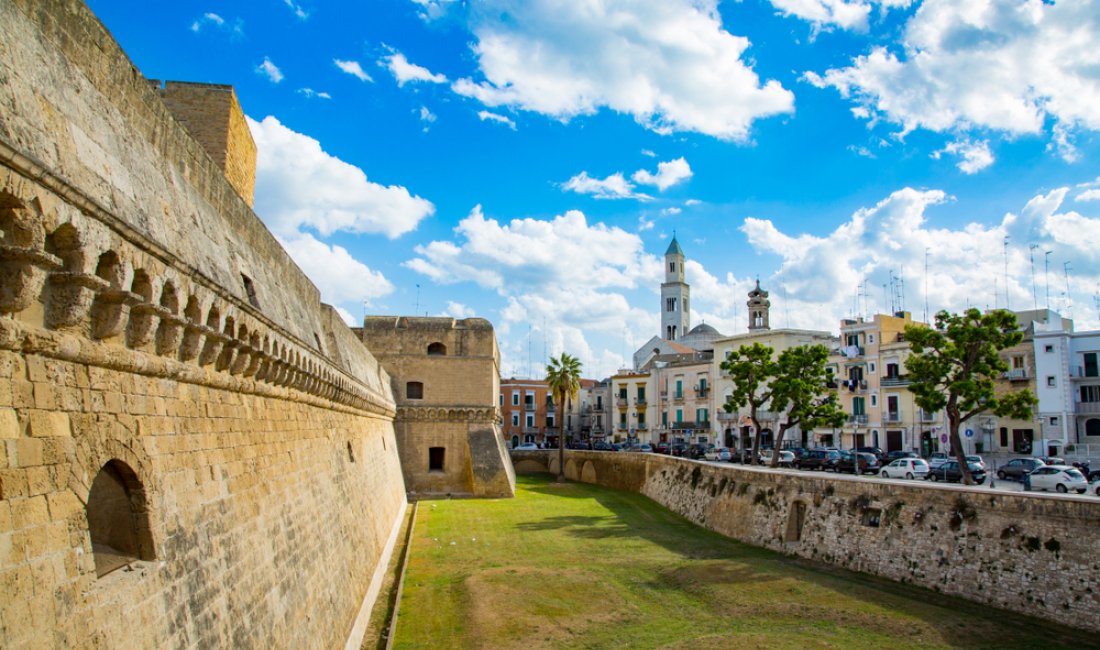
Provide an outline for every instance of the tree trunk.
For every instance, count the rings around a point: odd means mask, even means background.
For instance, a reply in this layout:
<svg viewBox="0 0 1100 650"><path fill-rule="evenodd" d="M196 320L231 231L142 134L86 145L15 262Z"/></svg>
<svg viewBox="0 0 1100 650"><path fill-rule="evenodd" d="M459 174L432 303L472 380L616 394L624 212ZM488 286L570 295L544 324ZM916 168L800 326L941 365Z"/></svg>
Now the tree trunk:
<svg viewBox="0 0 1100 650"><path fill-rule="evenodd" d="M956 409L949 406L948 413L950 440L954 457L959 464L963 484L968 486L976 484L970 472L968 464L965 458L965 451L959 435L960 417Z"/></svg>
<svg viewBox="0 0 1100 650"><path fill-rule="evenodd" d="M773 450L773 456L769 465L773 468L777 468L783 441L787 430L793 426L789 423L785 423L780 425L778 432L777 432Z"/></svg>
<svg viewBox="0 0 1100 650"><path fill-rule="evenodd" d="M559 430L559 472L557 480L560 483L565 482L564 467L564 456L565 434L564 419Z"/></svg>
<svg viewBox="0 0 1100 650"><path fill-rule="evenodd" d="M761 464L760 456L761 434L761 428L756 416L757 410L755 405L751 408L750 415L754 428L754 442L752 451L753 455L751 465L757 465Z"/></svg>

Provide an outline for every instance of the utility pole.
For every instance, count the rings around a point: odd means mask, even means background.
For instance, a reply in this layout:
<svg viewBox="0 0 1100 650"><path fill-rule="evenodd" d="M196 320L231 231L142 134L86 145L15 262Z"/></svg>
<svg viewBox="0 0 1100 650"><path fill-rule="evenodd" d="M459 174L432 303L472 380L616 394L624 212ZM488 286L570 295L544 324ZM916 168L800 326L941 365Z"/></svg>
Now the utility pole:
<svg viewBox="0 0 1100 650"><path fill-rule="evenodd" d="M1045 308L1049 310L1050 306L1049 277L1049 257L1052 251L1045 251L1044 261L1045 267L1046 301Z"/></svg>
<svg viewBox="0 0 1100 650"><path fill-rule="evenodd" d="M1009 289L1008 270L1008 252L1009 238L1006 234L1004 238L1004 285L1006 296L1006 301L1005 308L1010 309Z"/></svg>
<svg viewBox="0 0 1100 650"><path fill-rule="evenodd" d="M1038 248L1038 244L1030 244L1029 249L1029 253L1031 272L1031 279L1033 287L1033 308L1037 310L1037 294L1035 278L1034 259L1034 251Z"/></svg>
<svg viewBox="0 0 1100 650"><path fill-rule="evenodd" d="M1071 299L1069 279L1068 274L1071 264L1069 261L1065 261L1063 266L1064 270L1064 276L1066 289L1065 290L1065 297L1064 307L1066 312L1065 316L1072 319Z"/></svg>

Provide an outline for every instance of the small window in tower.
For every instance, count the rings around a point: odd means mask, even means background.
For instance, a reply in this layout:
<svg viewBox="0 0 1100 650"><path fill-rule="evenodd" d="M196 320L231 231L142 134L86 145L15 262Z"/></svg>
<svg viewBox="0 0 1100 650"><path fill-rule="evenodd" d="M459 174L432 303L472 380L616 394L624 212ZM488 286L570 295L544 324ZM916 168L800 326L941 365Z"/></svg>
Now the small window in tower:
<svg viewBox="0 0 1100 650"><path fill-rule="evenodd" d="M675 262L670 262L669 265L669 271L673 273L675 273Z"/></svg>
<svg viewBox="0 0 1100 650"><path fill-rule="evenodd" d="M406 399L423 399L423 383L419 382L411 381L407 383L406 390Z"/></svg>
<svg viewBox="0 0 1100 650"><path fill-rule="evenodd" d="M444 447L431 447L429 450L429 471L444 471L445 449Z"/></svg>

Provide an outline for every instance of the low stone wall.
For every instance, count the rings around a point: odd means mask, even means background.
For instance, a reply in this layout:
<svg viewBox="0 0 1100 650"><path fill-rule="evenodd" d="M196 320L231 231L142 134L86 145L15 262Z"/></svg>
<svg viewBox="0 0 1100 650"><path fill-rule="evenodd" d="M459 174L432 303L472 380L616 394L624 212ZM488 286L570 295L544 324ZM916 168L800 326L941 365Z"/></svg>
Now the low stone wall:
<svg viewBox="0 0 1100 650"><path fill-rule="evenodd" d="M713 465L653 454L566 451L565 473L569 479L640 492L700 525L746 543L908 583L1076 627L1100 630L1100 500L1087 496L1024 495L991 491L987 488L894 481L874 481L817 473L794 474L761 468ZM557 471L557 451L512 451L516 472Z"/></svg>

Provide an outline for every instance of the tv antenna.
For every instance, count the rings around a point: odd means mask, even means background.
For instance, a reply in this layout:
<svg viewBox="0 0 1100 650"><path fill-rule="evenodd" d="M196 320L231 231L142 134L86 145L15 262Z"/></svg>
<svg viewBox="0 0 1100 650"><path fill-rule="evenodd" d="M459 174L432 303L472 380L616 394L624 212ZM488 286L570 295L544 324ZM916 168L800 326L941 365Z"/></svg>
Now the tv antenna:
<svg viewBox="0 0 1100 650"><path fill-rule="evenodd" d="M1050 307L1050 296L1049 273L1049 257L1053 251L1047 250L1044 254L1044 268L1045 280L1046 302L1045 307L1048 311Z"/></svg>
<svg viewBox="0 0 1100 650"><path fill-rule="evenodd" d="M1033 292L1033 308L1037 310L1037 294L1035 278L1034 255L1034 251L1038 248L1038 244L1029 244L1029 253L1031 272L1031 277Z"/></svg>
<svg viewBox="0 0 1100 650"><path fill-rule="evenodd" d="M1010 309L1009 288L1008 263L1008 256L1009 236L1004 236L1004 286L1006 297L1005 309Z"/></svg>

